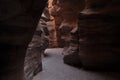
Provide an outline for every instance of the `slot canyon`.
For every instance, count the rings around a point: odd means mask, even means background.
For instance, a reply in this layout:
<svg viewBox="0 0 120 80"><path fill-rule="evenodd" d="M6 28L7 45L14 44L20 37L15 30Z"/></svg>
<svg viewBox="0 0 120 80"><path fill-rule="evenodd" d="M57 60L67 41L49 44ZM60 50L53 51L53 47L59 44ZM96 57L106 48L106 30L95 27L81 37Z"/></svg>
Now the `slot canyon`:
<svg viewBox="0 0 120 80"><path fill-rule="evenodd" d="M0 71L0 80L120 80L120 70L119 72L120 64L120 42L119 38L120 28L119 30L120 22L120 0L0 0L0 64L1 62ZM48 71L44 79L42 74L45 70L49 68L53 67L53 72ZM106 74L96 73L100 71L104 72ZM62 61L60 64L58 61L60 58ZM62 71L57 76L57 72ZM107 75L110 71L112 74ZM54 54L55 58L51 58ZM51 56L48 51L51 51ZM55 76L48 76L52 74ZM70 68L70 66L73 67L74 68ZM73 76L76 75L77 77Z"/></svg>

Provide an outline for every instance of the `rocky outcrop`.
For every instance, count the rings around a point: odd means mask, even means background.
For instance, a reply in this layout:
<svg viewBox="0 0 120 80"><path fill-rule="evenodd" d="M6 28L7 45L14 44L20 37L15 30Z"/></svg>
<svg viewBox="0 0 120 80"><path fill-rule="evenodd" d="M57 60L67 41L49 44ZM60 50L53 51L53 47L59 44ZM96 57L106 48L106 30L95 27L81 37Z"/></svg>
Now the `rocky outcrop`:
<svg viewBox="0 0 120 80"><path fill-rule="evenodd" d="M63 53L64 57L64 59L63 57L64 63L65 63L76 66L78 65L81 66L81 62L79 58L79 46L78 48L79 44L77 43L79 43L78 38L79 37L78 34L77 19L78 13L82 10L84 9L85 5L85 1L83 0L70 0L72 1L64 0L57 0L60 2L54 2L55 8L57 4L56 15L54 15L55 18L56 16L59 17L57 15L62 16L59 18L62 18L62 22L58 21L60 22L60 25L58 27L58 33L56 34L61 34L58 37L58 43L64 47ZM56 21L56 18L55 19Z"/></svg>
<svg viewBox="0 0 120 80"><path fill-rule="evenodd" d="M51 11L51 15L54 17L56 30L57 36L58 47L62 47L67 46L65 45L69 42L65 40L68 39L70 35L70 31L75 27L77 26L77 20L78 12L82 10L83 9L85 5L85 1L83 0L69 0L71 1L67 0L53 0L53 7ZM63 44L64 43L66 44Z"/></svg>
<svg viewBox="0 0 120 80"><path fill-rule="evenodd" d="M120 31L118 26L120 26L119 22L120 14L120 1L118 0L86 0L86 6L84 10L79 14L79 46L80 44L79 53L80 51L79 55L81 60L84 67L89 68L103 68L101 69L108 68L106 69L113 67L119 67L120 65L120 55L119 50L120 46L119 41L119 36L118 36Z"/></svg>
<svg viewBox="0 0 120 80"><path fill-rule="evenodd" d="M119 30L118 26L120 26L119 22L120 14L119 16L120 10L119 6L120 2L119 0L85 0L86 5L85 6L84 10L83 10L79 13L78 24L78 37L79 38L75 37L75 34L71 34L72 37L74 36L74 38L72 38L71 39L69 46L63 53L66 54L64 58L64 62L71 65L77 64L75 65L81 65L82 63L83 68L102 69L109 69L109 68L113 69L114 66L115 67L119 67L120 62L119 49ZM73 48L71 45L72 42L79 43L79 44L76 48L79 48L79 50L74 50L74 46ZM73 55L73 54L77 52L77 56ZM79 60L78 58L79 55ZM76 39L78 40L75 40ZM79 63L76 63L77 62ZM117 68L114 68L115 69Z"/></svg>
<svg viewBox="0 0 120 80"><path fill-rule="evenodd" d="M63 57L64 63L77 67L81 67L82 66L81 61L79 57L79 44L78 39L79 41L78 37L79 39L78 34L78 27L75 27L71 32L71 37L70 35L68 46L65 47L63 51L64 59Z"/></svg>
<svg viewBox="0 0 120 80"><path fill-rule="evenodd" d="M41 71L42 71L42 60L41 56L44 55L44 51L48 46L49 48L49 37L48 39L49 32L47 28L47 26L46 22L49 21L49 14L47 6L42 14L41 18L39 22L36 30L32 39L32 40L29 45L27 51L26 55L24 68L25 78L27 80L32 80L35 75Z"/></svg>
<svg viewBox="0 0 120 80"><path fill-rule="evenodd" d="M47 0L34 0L36 1L30 0L25 1L21 0L0 0L0 52L1 54L0 58L0 62L2 65L0 67L0 80L24 80L24 60L26 51L28 44L31 40L36 27L41 14L45 6Z"/></svg>
<svg viewBox="0 0 120 80"><path fill-rule="evenodd" d="M41 56L41 52L42 52L40 44L41 44L40 41L41 39L39 35L34 35L32 40L28 47L26 55L24 68L25 72L24 71L25 75L25 79L28 80L32 80L33 79L33 75L34 76L39 72L42 70L42 65Z"/></svg>

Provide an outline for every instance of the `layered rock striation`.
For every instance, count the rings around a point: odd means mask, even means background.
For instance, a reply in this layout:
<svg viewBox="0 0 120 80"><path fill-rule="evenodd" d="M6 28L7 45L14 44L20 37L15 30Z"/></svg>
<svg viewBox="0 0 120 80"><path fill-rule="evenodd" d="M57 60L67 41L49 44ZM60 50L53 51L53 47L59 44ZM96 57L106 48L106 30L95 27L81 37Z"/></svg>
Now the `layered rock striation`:
<svg viewBox="0 0 120 80"><path fill-rule="evenodd" d="M86 6L84 10L79 14L79 20L78 24L79 28L79 44L80 46L79 51L79 55L81 60L84 67L91 68L106 68L118 67L120 63L119 45L119 26L120 26L119 22L120 14L119 16L120 11L120 7L119 5L120 1L118 0L86 0Z"/></svg>
<svg viewBox="0 0 120 80"><path fill-rule="evenodd" d="M41 14L42 14L44 8L47 1L48 0L35 0L37 1L28 0L22 1L24 0L0 0L0 51L1 55L0 58L0 62L2 65L0 67L0 80L24 80L24 61L25 55L28 45L32 38L33 34L35 30Z"/></svg>
<svg viewBox="0 0 120 80"><path fill-rule="evenodd" d="M55 24L57 35L58 45L59 47L63 47L66 45L62 43L68 43L64 41L63 37L70 38L66 36L70 36L67 34L70 34L70 32L73 28L77 26L77 18L78 12L82 10L84 8L85 2L84 0L69 0L71 1L67 0L53 0L53 8L51 12L51 14L54 18L55 20Z"/></svg>
<svg viewBox="0 0 120 80"><path fill-rule="evenodd" d="M47 6L44 10L44 12L42 14L41 19L40 19L36 30L32 39L32 40L28 46L26 55L24 68L25 78L27 80L32 80L35 75L41 71L42 71L42 56L41 58L42 54L44 57L45 53L44 55L44 51L48 46L49 48L49 39L48 35L49 37L49 32L47 26L48 28L47 21L49 21L49 14Z"/></svg>
<svg viewBox="0 0 120 80"><path fill-rule="evenodd" d="M120 14L119 16L120 10L120 6L119 8L120 1L118 0L85 0L85 5L82 11L79 10L78 21L78 33L76 38L74 33L69 36L73 36L69 39L69 46L66 48L65 49L63 53L66 54L64 58L64 62L71 65L76 64L74 63L78 62L77 65L83 64L81 66L85 67L83 68L102 69L116 69L113 67L119 67L120 62L119 49L119 26L120 26L119 22ZM75 38L76 39L75 43L78 43L77 49L73 52L74 47L71 47L72 41L74 42ZM72 54L76 53L77 51L77 55L76 57L75 55L75 60ZM79 48L78 52L77 50ZM71 21L74 22L76 21ZM78 58L79 55L79 60ZM65 2L64 0L63 2ZM70 20L69 18L68 20ZM74 39L73 37L74 35Z"/></svg>

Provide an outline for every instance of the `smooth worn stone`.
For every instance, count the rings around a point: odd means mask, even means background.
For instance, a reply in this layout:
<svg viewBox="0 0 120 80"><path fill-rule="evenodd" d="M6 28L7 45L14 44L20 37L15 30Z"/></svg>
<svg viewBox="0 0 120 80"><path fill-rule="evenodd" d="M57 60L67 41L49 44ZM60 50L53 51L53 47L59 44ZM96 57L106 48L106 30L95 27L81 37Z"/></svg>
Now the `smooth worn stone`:
<svg viewBox="0 0 120 80"><path fill-rule="evenodd" d="M48 14L47 7L42 14L41 16L42 18L40 19L37 27L33 37L32 40L28 46L26 55L25 59L24 66L25 79L28 80L32 80L35 75L37 75L41 70L42 72L42 57L40 56L44 55L44 51L48 46L49 48L49 42L48 35L49 37L49 32L47 27L49 26L46 24L48 20L48 17L45 16L48 16L49 12Z"/></svg>
<svg viewBox="0 0 120 80"><path fill-rule="evenodd" d="M2 65L0 68L0 80L24 80L24 60L26 51L29 43L32 39L33 34L35 30L41 15L46 4L47 0L34 0L36 1L28 0L0 0L0 51L1 55L0 57L0 61Z"/></svg>
<svg viewBox="0 0 120 80"><path fill-rule="evenodd" d="M93 68L110 69L108 68L114 69L119 67L120 65L120 56L119 51L118 49L120 48L119 43L120 43L118 37L119 39L118 33L119 35L120 29L117 27L120 26L119 21L120 15L119 13L120 9L120 5L118 5L120 2L119 0L86 0L86 6L84 10L79 14L78 22L79 34L79 46L80 44L79 51L79 56L84 67L85 68Z"/></svg>

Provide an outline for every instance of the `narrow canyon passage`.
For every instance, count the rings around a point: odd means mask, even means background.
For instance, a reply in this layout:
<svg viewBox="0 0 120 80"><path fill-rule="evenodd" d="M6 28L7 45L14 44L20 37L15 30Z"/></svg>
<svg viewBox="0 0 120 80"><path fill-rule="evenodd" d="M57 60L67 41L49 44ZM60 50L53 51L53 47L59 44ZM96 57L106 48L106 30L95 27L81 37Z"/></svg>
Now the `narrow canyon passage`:
<svg viewBox="0 0 120 80"><path fill-rule="evenodd" d="M0 65L1 63L0 70L0 80L120 80L120 19L120 0L0 0ZM48 55L43 57L40 55L44 54L44 50ZM79 66L82 68L77 68L69 65ZM118 70L116 72L110 70Z"/></svg>
<svg viewBox="0 0 120 80"><path fill-rule="evenodd" d="M63 62L63 55L61 54L63 49L61 48L53 48L49 49L46 49L45 51L48 56L44 58L43 59L43 71L39 73L39 74L35 76L33 80L120 80L120 74L116 72L102 72L88 71L81 69L76 68L65 64Z"/></svg>

